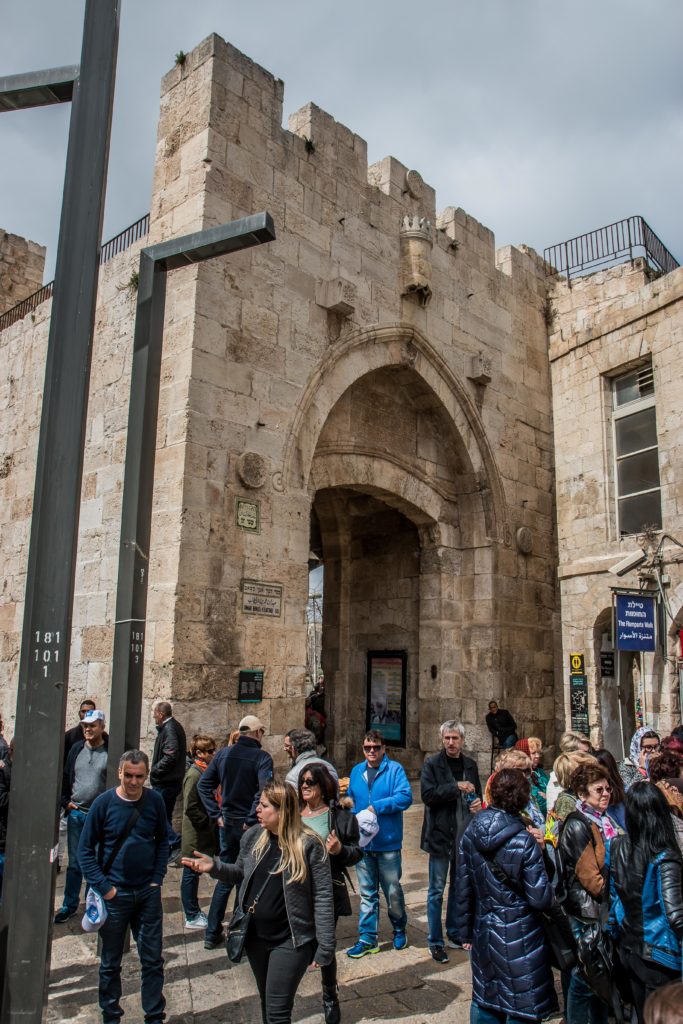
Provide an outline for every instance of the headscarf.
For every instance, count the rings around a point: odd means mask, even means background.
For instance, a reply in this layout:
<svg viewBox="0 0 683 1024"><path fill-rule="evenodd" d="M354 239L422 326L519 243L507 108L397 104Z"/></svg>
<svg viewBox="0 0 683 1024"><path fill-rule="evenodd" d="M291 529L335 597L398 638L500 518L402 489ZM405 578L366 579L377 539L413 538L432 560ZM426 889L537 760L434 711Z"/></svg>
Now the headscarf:
<svg viewBox="0 0 683 1024"><path fill-rule="evenodd" d="M530 753L529 742L527 738L523 738L516 741L515 748L521 750L530 757Z"/></svg>
<svg viewBox="0 0 683 1024"><path fill-rule="evenodd" d="M647 733L654 733L659 740L660 737L651 726L641 726L634 734L631 740L629 752L629 759L634 766L640 768L640 764L641 744L643 736Z"/></svg>

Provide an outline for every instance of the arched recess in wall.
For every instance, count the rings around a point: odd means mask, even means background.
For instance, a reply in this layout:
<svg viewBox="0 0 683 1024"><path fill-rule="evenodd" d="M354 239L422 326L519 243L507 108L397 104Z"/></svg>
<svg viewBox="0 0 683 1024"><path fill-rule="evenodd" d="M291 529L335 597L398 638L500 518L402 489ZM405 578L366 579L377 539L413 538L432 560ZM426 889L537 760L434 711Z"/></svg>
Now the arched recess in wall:
<svg viewBox="0 0 683 1024"><path fill-rule="evenodd" d="M282 473L275 474L274 485L278 490L309 490L311 468L321 432L331 411L344 393L354 382L373 371L388 367L409 367L435 395L452 427L453 443L457 445L480 495L488 542L511 544L503 484L482 422L467 389L423 335L413 325L398 325L359 331L331 349L309 379L299 404L286 442Z"/></svg>

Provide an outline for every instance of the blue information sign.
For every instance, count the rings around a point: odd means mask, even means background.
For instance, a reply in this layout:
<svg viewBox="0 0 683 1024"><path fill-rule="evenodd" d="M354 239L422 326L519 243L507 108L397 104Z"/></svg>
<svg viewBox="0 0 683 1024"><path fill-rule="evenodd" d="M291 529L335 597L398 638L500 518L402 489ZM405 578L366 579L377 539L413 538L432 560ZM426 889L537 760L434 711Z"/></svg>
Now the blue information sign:
<svg viewBox="0 0 683 1024"><path fill-rule="evenodd" d="M616 594L616 647L620 650L643 651L655 652L656 636L656 601L654 597L635 594Z"/></svg>

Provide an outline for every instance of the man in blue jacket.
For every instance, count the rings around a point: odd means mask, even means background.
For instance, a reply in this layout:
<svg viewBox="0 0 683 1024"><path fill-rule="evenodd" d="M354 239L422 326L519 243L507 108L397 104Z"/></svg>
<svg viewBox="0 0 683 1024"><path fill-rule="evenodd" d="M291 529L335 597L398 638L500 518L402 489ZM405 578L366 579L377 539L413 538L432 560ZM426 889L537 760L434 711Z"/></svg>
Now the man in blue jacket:
<svg viewBox="0 0 683 1024"><path fill-rule="evenodd" d="M401 855L403 832L403 812L412 804L412 791L403 766L387 757L383 737L378 730L369 730L363 739L363 750L366 760L352 768L347 795L352 799L356 813L367 810L376 814L378 831L364 848L363 858L356 866L360 892L359 941L347 951L347 955L354 959L378 952L379 888L383 891L394 934L393 943L395 949L400 950L407 946L407 916L403 891L400 882L402 870Z"/></svg>
<svg viewBox="0 0 683 1024"><path fill-rule="evenodd" d="M163 994L164 972L162 950L163 915L160 888L167 870L168 852L167 818L163 799L157 791L144 788L150 767L147 755L140 750L129 750L122 755L119 765L119 786L105 791L95 799L87 815L78 847L78 861L88 884L106 900L108 916L101 928L101 956L99 978L99 1003L104 1024L118 1024L123 1014L120 1005L121 987L121 962L128 925L136 942L141 965L141 1000L145 1024L161 1024L165 1017L165 1000Z"/></svg>

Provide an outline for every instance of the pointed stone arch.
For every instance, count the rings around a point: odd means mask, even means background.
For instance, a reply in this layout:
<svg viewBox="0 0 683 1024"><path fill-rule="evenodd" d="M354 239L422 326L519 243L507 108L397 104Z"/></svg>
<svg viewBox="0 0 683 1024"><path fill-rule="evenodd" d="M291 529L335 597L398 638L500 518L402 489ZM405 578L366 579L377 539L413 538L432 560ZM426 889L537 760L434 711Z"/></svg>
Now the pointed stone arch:
<svg viewBox="0 0 683 1024"><path fill-rule="evenodd" d="M334 346L309 378L300 401L285 445L282 472L274 475L274 486L279 490L294 491L309 490L310 475L320 433L331 411L344 393L354 382L373 371L388 367L409 367L434 393L453 428L453 439L474 478L481 496L488 542L510 544L511 540L503 485L484 426L465 384L456 375L419 330L410 324L400 323L395 325L358 331L341 343Z"/></svg>

